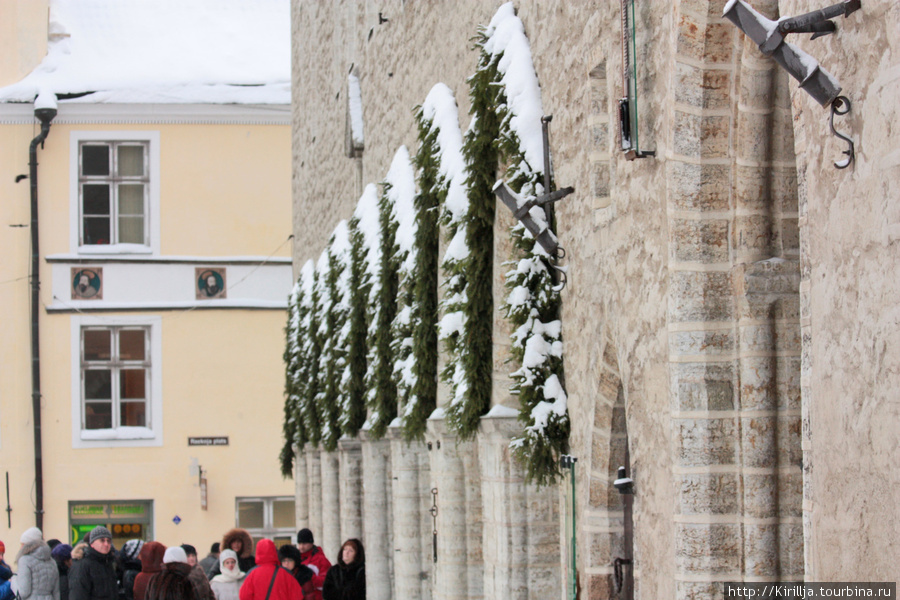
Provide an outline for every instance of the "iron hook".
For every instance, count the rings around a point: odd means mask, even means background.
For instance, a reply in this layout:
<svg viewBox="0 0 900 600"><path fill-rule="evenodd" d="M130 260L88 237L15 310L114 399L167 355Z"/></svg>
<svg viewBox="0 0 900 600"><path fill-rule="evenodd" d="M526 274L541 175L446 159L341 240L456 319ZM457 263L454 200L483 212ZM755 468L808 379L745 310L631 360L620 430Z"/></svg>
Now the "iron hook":
<svg viewBox="0 0 900 600"><path fill-rule="evenodd" d="M842 151L842 154L847 155L847 157L839 161L834 162L834 166L838 169L846 169L855 159L854 142L847 136L842 134L835 129L834 124L834 115L844 115L850 112L851 108L851 102L846 96L839 96L831 103L830 127L833 135L845 141L849 146L847 150Z"/></svg>

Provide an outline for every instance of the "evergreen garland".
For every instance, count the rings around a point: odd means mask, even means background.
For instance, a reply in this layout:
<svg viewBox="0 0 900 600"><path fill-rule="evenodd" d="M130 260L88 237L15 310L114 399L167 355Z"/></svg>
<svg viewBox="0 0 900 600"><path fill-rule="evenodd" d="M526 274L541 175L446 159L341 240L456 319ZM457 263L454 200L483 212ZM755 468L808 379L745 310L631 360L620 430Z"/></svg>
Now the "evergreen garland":
<svg viewBox="0 0 900 600"><path fill-rule="evenodd" d="M349 224L349 235L350 243L348 271L349 303L348 312L347 357L345 370L341 380L341 392L342 408L339 418L342 434L352 437L356 435L366 420L365 398L365 377L367 365L367 301L371 284L365 279L366 257L365 237L360 228L360 216L354 215Z"/></svg>
<svg viewBox="0 0 900 600"><path fill-rule="evenodd" d="M515 384L511 391L519 396L520 408L519 419L525 426L523 435L510 444L524 468L527 480L542 485L552 483L560 473L558 457L567 450L569 427L563 369L559 291L555 284L547 253L521 224L517 223L511 229L515 257L507 263L513 267L506 275L507 294L502 309L512 325L511 358L520 368L511 374ZM526 119L540 119L540 92L535 75L532 88L522 83L523 73L534 73L524 28L509 4L499 10L492 23L507 29L501 37L510 46L502 47L492 43L489 51L483 44L484 60L495 66L489 71L499 95L497 109L500 122L497 146L502 160L509 166L505 174L506 183L526 200L543 193L543 152L533 152L531 160L542 164L530 164L517 127L528 128L532 150L542 141L534 138L538 123L525 123ZM528 212L534 220L553 228L552 217L542 207L534 207ZM516 98L511 98L504 77L504 69L516 69ZM524 43L516 46L516 56L503 56L514 44L509 41L510 32ZM515 114L514 105L522 114Z"/></svg>
<svg viewBox="0 0 900 600"><path fill-rule="evenodd" d="M299 366L299 346L297 337L299 328L299 305L302 292L301 282L297 280L289 297L288 306L288 320L285 329L286 344L283 359L286 367L285 378L285 392L283 432L284 443L279 456L280 466L283 477L288 478L293 477L293 467L295 458L294 447L298 440L306 436L297 415L298 391L299 383L296 379Z"/></svg>
<svg viewBox="0 0 900 600"><path fill-rule="evenodd" d="M427 419L436 407L437 395L437 331L435 327L437 320L438 210L446 193L446 186L442 186L439 177L439 160L437 141L439 130L432 121L425 118L422 108L418 107L416 111L419 145L414 161L418 174L418 192L415 198L415 205L417 226L415 244L416 252L414 266L410 275L412 279L410 326L413 381L412 389L401 416L401 426L404 440L424 440Z"/></svg>
<svg viewBox="0 0 900 600"><path fill-rule="evenodd" d="M394 250L395 244L396 224L391 217L392 208L387 192L391 184L384 182L384 191L378 201L380 233L379 240L380 251L378 268L372 290L374 312L369 330L369 364L367 372L367 404L368 414L367 423L372 439L381 439L385 434L388 426L397 415L397 390L392 376L393 370L393 361L391 345L391 325L395 318L397 309L398 267Z"/></svg>
<svg viewBox="0 0 900 600"><path fill-rule="evenodd" d="M321 439L320 419L316 400L319 393L320 381L320 363L322 344L320 328L321 302L320 298L322 285L318 271L313 270L311 274L311 292L309 296L308 308L300 332L306 336L301 339L301 368L299 372L304 382L299 398L299 410L300 418L307 436L307 442L316 447Z"/></svg>
<svg viewBox="0 0 900 600"><path fill-rule="evenodd" d="M341 433L339 420L340 406L340 386L346 363L346 333L342 335L349 311L345 299L345 262L348 245L346 222L342 221L335 230L319 263L320 302L320 338L321 342L320 371L323 375L316 399L317 409L320 419L322 448L330 452L335 450Z"/></svg>
<svg viewBox="0 0 900 600"><path fill-rule="evenodd" d="M464 138L463 153L467 166L468 212L464 220L466 244L469 250L468 256L456 265L450 265L453 269L447 276L465 274L464 295L454 299L462 305L464 323L459 339L454 342L458 364L451 375L460 390L446 410L447 423L461 440L470 439L476 433L480 419L490 408L493 364L492 357L493 290L493 234L495 198L492 190L499 158L495 141L499 133L499 120L495 108L498 103L497 87L491 84L497 79L497 69L482 48L488 37L483 27L476 38L476 47L481 48L477 71L469 79L472 123ZM451 285L459 290L459 281L452 281Z"/></svg>

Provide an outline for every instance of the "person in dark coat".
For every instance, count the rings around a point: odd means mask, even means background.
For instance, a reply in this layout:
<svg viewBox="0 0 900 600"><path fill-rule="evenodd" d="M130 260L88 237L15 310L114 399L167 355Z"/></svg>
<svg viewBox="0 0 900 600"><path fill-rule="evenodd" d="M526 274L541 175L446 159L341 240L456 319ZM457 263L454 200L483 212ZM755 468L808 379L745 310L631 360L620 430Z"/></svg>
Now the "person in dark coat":
<svg viewBox="0 0 900 600"><path fill-rule="evenodd" d="M227 532L224 536L220 548L222 550L229 549L234 550L238 557L238 564L240 571L247 573L257 564L253 554L253 542L249 532L243 529L235 528ZM208 575L209 579L220 573L220 565L217 563Z"/></svg>
<svg viewBox="0 0 900 600"><path fill-rule="evenodd" d="M105 526L98 526L92 530L88 536L89 546L85 549L83 559L74 562L69 574L69 600L117 600L118 594L115 566L115 558L112 552L112 535Z"/></svg>
<svg viewBox="0 0 900 600"><path fill-rule="evenodd" d="M279 565L278 557L273 540L261 539L257 546L257 567L249 572L240 588L239 595L240 600L298 600L302 594L301 587L293 576ZM271 586L271 594L267 593Z"/></svg>
<svg viewBox="0 0 900 600"><path fill-rule="evenodd" d="M189 579L192 568L186 561L186 555L181 547L175 546L166 549L163 559L163 566L161 571L152 577L145 595L145 600L201 600L197 594L195 584Z"/></svg>
<svg viewBox="0 0 900 600"><path fill-rule="evenodd" d="M338 563L329 569L324 582L322 592L323 600L365 600L366 595L365 572L365 560L364 549L359 539L349 539L342 545L338 558Z"/></svg>
<svg viewBox="0 0 900 600"><path fill-rule="evenodd" d="M300 551L294 545L287 544L280 547L278 551L278 555L282 566L294 575L302 589L304 598L309 598L314 591L314 587L312 583L312 579L314 572L308 567L302 564L302 557Z"/></svg>
<svg viewBox="0 0 900 600"><path fill-rule="evenodd" d="M214 542L211 547L209 554L203 559L199 561L200 566L202 567L207 575L207 577L211 579L210 574L215 566L219 564L220 546L220 542Z"/></svg>
<svg viewBox="0 0 900 600"><path fill-rule="evenodd" d="M60 544L52 549L51 556L56 563L59 575L60 600L68 600L68 574L72 564L72 547L68 544Z"/></svg>
<svg viewBox="0 0 900 600"><path fill-rule="evenodd" d="M141 572L142 568L140 557L140 553L144 544L143 540L137 539L133 539L126 542L118 554L118 568L120 573L121 593L126 600L134 600L134 583L138 574Z"/></svg>
<svg viewBox="0 0 900 600"><path fill-rule="evenodd" d="M135 600L145 600L147 590L151 579L162 571L164 554L166 550L166 546L156 541L152 541L144 544L139 554L141 562L141 571L135 578L133 592Z"/></svg>

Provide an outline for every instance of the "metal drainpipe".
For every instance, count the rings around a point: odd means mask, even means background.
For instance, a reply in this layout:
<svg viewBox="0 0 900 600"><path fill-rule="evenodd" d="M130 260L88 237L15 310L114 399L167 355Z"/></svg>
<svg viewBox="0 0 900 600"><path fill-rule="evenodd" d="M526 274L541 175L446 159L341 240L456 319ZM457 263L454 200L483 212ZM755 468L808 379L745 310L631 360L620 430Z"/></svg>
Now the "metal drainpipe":
<svg viewBox="0 0 900 600"><path fill-rule="evenodd" d="M31 141L29 153L29 172L31 196L31 240L32 244L31 263L31 285L32 289L31 318L32 399L34 431L35 494L35 513L36 527L43 530L43 491L40 370L39 323L40 290L39 267L39 258L37 145L42 145L49 133L50 124L57 113L56 108L35 108L35 115L41 122L41 132Z"/></svg>

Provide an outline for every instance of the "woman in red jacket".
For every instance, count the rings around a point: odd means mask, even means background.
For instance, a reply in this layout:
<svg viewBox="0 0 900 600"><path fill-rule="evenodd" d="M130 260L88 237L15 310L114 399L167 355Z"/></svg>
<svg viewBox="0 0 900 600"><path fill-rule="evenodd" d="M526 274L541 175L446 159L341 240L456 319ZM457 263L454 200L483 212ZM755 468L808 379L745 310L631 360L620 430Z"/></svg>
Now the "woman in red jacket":
<svg viewBox="0 0 900 600"><path fill-rule="evenodd" d="M273 540L263 539L258 542L256 549L256 567L249 572L239 592L240 600L296 600L302 597L301 587L292 574L280 566L278 557Z"/></svg>

